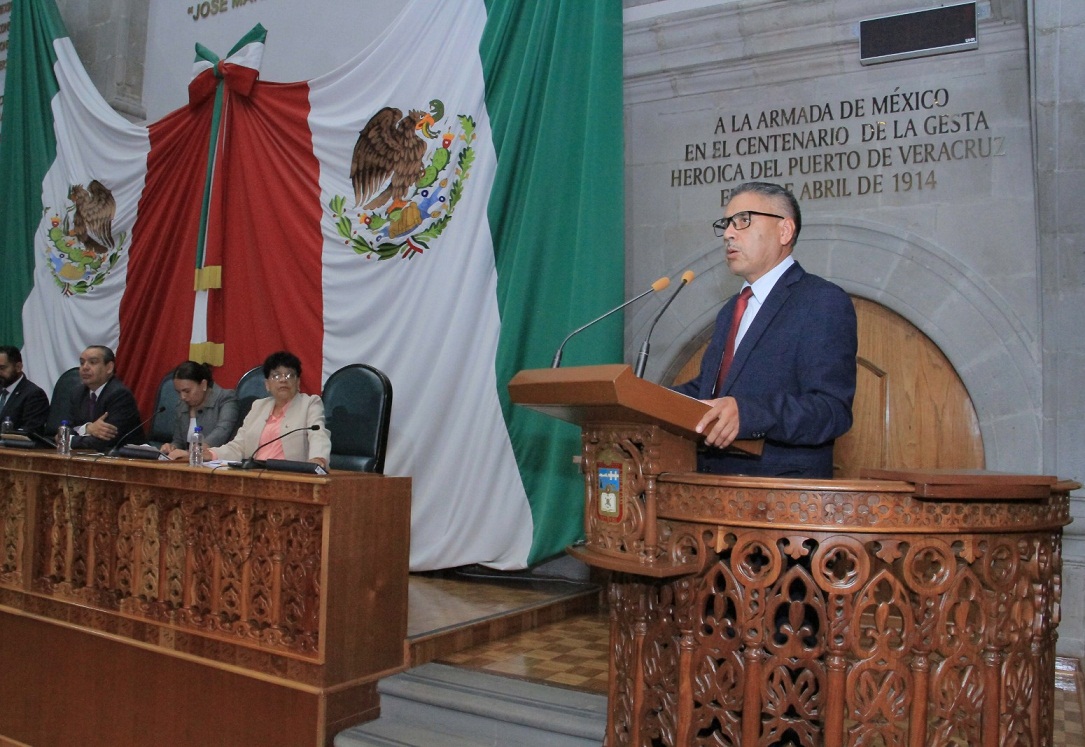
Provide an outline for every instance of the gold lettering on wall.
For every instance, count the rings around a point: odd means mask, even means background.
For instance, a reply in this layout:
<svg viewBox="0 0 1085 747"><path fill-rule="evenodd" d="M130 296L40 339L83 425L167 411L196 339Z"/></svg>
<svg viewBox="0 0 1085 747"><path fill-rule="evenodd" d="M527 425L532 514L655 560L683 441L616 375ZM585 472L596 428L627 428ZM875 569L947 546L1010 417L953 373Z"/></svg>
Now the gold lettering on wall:
<svg viewBox="0 0 1085 747"><path fill-rule="evenodd" d="M721 206L727 204L732 186L751 180L782 182L802 201L936 190L939 174L956 162L990 159L1007 155L1006 138L993 132L987 113L978 107L955 106L948 88L900 91L854 98L734 113L713 120L710 139L683 144L682 163L670 169L669 178L671 188L719 187Z"/></svg>

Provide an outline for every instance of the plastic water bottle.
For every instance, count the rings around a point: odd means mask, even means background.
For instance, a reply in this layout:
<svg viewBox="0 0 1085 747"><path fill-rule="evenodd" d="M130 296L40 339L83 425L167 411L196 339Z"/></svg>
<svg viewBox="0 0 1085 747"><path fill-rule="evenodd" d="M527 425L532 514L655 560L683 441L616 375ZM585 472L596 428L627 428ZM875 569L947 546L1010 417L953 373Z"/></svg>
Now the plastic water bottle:
<svg viewBox="0 0 1085 747"><path fill-rule="evenodd" d="M196 425L189 437L188 443L189 461L189 466L202 467L204 463L204 448L202 430L201 426Z"/></svg>
<svg viewBox="0 0 1085 747"><path fill-rule="evenodd" d="M58 455L67 457L71 457L71 429L69 421L63 420L57 431L56 438L56 446Z"/></svg>

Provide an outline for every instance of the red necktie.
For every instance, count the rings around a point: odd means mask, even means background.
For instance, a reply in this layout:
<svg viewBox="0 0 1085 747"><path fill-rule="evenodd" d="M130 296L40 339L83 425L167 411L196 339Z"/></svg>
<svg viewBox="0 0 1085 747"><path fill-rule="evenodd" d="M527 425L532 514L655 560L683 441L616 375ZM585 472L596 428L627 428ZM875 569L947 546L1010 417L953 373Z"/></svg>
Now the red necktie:
<svg viewBox="0 0 1085 747"><path fill-rule="evenodd" d="M750 297L753 289L747 285L741 291L736 302L724 353L713 393L718 394L721 390L734 356L737 334Z"/></svg>

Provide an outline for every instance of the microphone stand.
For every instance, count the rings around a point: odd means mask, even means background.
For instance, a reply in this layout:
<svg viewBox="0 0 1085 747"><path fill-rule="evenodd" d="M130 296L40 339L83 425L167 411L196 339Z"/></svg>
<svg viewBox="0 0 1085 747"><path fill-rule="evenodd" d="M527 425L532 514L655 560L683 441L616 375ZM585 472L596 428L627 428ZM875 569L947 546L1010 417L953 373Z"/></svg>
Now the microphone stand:
<svg viewBox="0 0 1085 747"><path fill-rule="evenodd" d="M319 431L321 427L318 423L313 425L296 428L258 445L250 457L246 458L237 464L237 468L244 470L259 468L264 466L264 463L255 459L255 455L263 448L277 441L295 433L303 431Z"/></svg>
<svg viewBox="0 0 1085 747"><path fill-rule="evenodd" d="M110 457L119 456L121 447L123 446L126 439L138 430L140 430L149 423L156 417L167 409L165 406L161 406L148 418L121 436L107 454Z"/></svg>
<svg viewBox="0 0 1085 747"><path fill-rule="evenodd" d="M653 283L649 289L609 311L585 324L569 333L561 343L556 351L552 361L551 368L556 368L560 367L562 357L563 349L566 343L574 336L585 329L604 319L649 294L655 292L665 289L669 285L670 279L664 276Z"/></svg>
<svg viewBox="0 0 1085 747"><path fill-rule="evenodd" d="M670 305L681 291L694 277L694 272L687 270L683 275L679 286L666 302L653 320L651 325L638 353L634 373L637 378L643 378L643 374L649 354L650 346L649 339L656 325Z"/></svg>

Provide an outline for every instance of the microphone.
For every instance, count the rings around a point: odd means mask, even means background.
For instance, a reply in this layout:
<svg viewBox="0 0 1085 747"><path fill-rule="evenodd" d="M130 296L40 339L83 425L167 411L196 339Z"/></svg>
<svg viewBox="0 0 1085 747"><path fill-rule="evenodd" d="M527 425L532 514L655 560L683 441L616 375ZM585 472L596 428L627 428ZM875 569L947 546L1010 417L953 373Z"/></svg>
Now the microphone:
<svg viewBox="0 0 1085 747"><path fill-rule="evenodd" d="M678 287L666 302L654 318L642 344L638 354L634 373L636 377L642 378L650 350L649 339L656 325L671 304L684 287L694 279L695 275L691 270L687 270L682 274L681 281Z"/></svg>
<svg viewBox="0 0 1085 747"><path fill-rule="evenodd" d="M552 361L551 368L558 368L561 363L563 349L565 344L574 336L578 333L651 293L663 290L669 286L671 280L665 276L652 283L649 289L582 326L569 333L559 346Z"/></svg>
<svg viewBox="0 0 1085 747"><path fill-rule="evenodd" d="M258 446L252 453L252 455L236 465L239 469L251 469L263 466L263 464L255 459L255 455L263 448L277 441L295 433L308 430L315 431L322 429L318 423L313 425L296 428L289 431L258 445ZM234 462L229 464L234 467Z"/></svg>
<svg viewBox="0 0 1085 747"><path fill-rule="evenodd" d="M108 456L119 456L121 447L128 437L148 424L158 415L167 410L166 406L160 406L152 415L124 434L121 438L117 440L115 444L106 455Z"/></svg>

